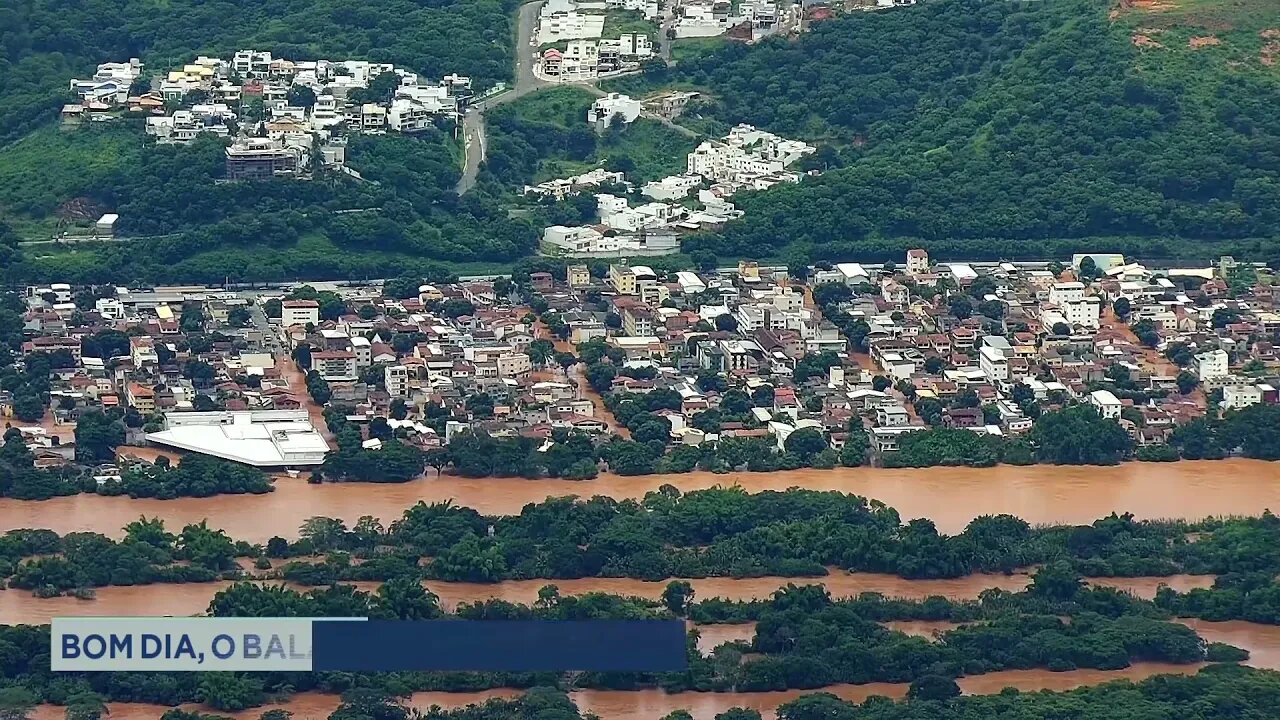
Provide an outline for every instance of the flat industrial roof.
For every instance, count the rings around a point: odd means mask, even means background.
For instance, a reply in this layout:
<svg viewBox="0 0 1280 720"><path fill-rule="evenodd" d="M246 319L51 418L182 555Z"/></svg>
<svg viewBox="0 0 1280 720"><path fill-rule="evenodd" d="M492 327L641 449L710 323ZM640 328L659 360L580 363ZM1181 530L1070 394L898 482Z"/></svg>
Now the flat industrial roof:
<svg viewBox="0 0 1280 720"><path fill-rule="evenodd" d="M266 467L321 464L330 447L309 421L251 422L237 418L235 422L227 424L198 424L180 425L158 432L145 434L148 441L255 466Z"/></svg>

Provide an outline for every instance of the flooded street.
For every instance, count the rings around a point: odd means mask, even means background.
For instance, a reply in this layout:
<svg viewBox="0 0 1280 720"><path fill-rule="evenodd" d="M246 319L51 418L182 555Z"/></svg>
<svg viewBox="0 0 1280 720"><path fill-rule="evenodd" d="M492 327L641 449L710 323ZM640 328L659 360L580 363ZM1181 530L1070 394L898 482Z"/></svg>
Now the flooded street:
<svg viewBox="0 0 1280 720"><path fill-rule="evenodd" d="M0 624L44 624L54 617L76 615L119 616L184 616L204 613L214 594L231 583L215 582L141 586L109 586L96 589L96 600L81 600L71 597L39 598L24 590L0 590ZM1029 583L1029 575L974 575L963 578L942 580L907 580L896 576L868 573L845 573L838 571L824 578L688 578L695 591L695 600L717 597L733 600L765 599L787 584L821 584L835 597L848 597L874 591L890 597L921 599L936 595L957 599L972 599L989 587L1018 592ZM426 587L440 598L441 606L452 612L459 603L483 601L494 598L531 605L537 598L540 587L554 583L563 595L579 595L594 592L659 599L668 581L653 582L623 578L586 578L569 580L515 580L492 584L459 582L425 581ZM1174 576L1163 578L1092 579L1094 585L1118 585L1140 597L1151 598L1162 583L1181 591L1212 585L1213 576ZM378 582L349 583L371 593L377 588Z"/></svg>
<svg viewBox="0 0 1280 720"><path fill-rule="evenodd" d="M853 493L882 501L898 510L903 519L929 517L943 533L958 533L978 515L1009 513L1035 524L1087 523L1113 512L1131 512L1140 518L1198 519L1220 515L1256 515L1269 508L1280 509L1280 465L1260 461L1234 460L1167 463L1128 463L1113 467L1039 466L1026 467L901 469L850 468L769 473L699 473L629 477L605 475L591 481L434 477L396 485L341 484L310 485L302 478L277 477L275 493L164 501L83 495L39 501L0 500L0 531L16 528L47 528L60 532L93 531L119 538L123 526L143 515L163 517L172 530L204 519L238 539L261 543L275 535L294 538L302 521L314 516L339 517L351 525L362 515L374 515L388 524L414 503L451 501L487 514L517 514L527 504L566 495L638 498L666 483L685 491L737 484L752 492L800 487Z"/></svg>

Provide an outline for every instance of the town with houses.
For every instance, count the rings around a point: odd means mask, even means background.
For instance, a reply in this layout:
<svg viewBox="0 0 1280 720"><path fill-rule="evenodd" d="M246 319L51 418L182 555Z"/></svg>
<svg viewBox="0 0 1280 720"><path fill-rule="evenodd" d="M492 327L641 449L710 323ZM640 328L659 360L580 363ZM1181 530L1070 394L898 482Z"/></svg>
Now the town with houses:
<svg viewBox="0 0 1280 720"><path fill-rule="evenodd" d="M145 116L145 132L159 143L190 143L203 133L231 139L226 151L227 179L258 179L282 176L305 177L313 162L343 169L345 161L344 133L416 133L436 126L440 120L456 123L472 99L471 78L452 74L434 82L392 65L356 60L293 61L248 49L227 59L202 56L161 76L150 77L140 60L101 63L92 78L70 80L70 89L77 101L62 108L64 123L107 120L126 114Z"/></svg>
<svg viewBox="0 0 1280 720"><path fill-rule="evenodd" d="M1165 444L1176 427L1213 414L1277 401L1275 336L1280 329L1280 288L1265 270L1224 258L1211 267L1156 270L1111 254L1076 255L1069 263L935 263L923 249L912 249L896 264L823 263L802 272L744 261L731 268L662 272L624 260L575 262L524 277L430 283L392 293L388 284L307 286L235 291L216 288L30 287L25 299L23 364L40 352L52 358L48 413L28 418L12 393L0 390L0 414L31 449L40 468L77 463L75 438L69 431L87 411L116 411L133 417L118 462L142 462L154 452L196 453L267 469L300 471L322 464L334 448L325 410L337 407L366 434L364 450L377 453L383 441L370 429L385 423L403 442L425 451L446 446L460 430L548 442L557 432L583 433L600 443L629 430L610 412L611 399L661 393L676 400L659 411L670 447L713 445L731 437L760 438L782 451L792 433L811 427L837 452L857 433L875 459L893 455L905 435L938 426L1012 438L1029 431L1040 410L1085 403L1123 427L1139 447ZM721 403L751 401L731 414Z"/></svg>
<svg viewBox="0 0 1280 720"><path fill-rule="evenodd" d="M738 125L723 139L703 141L687 158L687 172L643 184L638 193L649 201L632 208L626 196L635 190L621 173L597 169L577 176L553 179L524 189L524 194L561 200L569 195L605 188L620 188L620 193L597 192L598 224L573 227L558 225L545 227L541 247L543 254L560 257L593 258L666 255L679 251L679 234L689 231L717 226L744 215L730 200L739 189L762 190L781 183L799 183L802 174L786 169L817 149L801 141L785 139L747 125ZM611 94L596 101L589 112L588 121L617 117L627 123L639 116L639 103L625 96ZM696 196L697 204L687 202Z"/></svg>

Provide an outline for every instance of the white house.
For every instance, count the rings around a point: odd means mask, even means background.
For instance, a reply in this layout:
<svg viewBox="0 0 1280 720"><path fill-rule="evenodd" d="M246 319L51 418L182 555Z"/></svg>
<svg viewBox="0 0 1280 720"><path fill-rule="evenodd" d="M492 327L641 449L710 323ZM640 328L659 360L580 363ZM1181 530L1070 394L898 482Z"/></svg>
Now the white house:
<svg viewBox="0 0 1280 720"><path fill-rule="evenodd" d="M626 95L615 93L610 93L604 97L596 99L587 112L587 119L589 123L607 126L613 121L614 117L620 117L624 123L630 123L639 117L641 110L641 102Z"/></svg>
<svg viewBox="0 0 1280 720"><path fill-rule="evenodd" d="M1091 405L1095 406L1102 417L1110 419L1118 419L1121 413L1122 405L1120 401L1113 393L1104 389L1092 391L1089 396L1089 401Z"/></svg>

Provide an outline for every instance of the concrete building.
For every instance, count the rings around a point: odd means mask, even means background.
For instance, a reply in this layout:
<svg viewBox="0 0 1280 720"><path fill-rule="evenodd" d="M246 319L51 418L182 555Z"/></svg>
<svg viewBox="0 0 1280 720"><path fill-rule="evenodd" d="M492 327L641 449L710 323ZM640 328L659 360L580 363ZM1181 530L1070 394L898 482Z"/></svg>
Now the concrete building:
<svg viewBox="0 0 1280 720"><path fill-rule="evenodd" d="M355 381L359 378L355 354L348 351L322 351L311 353L311 366L324 380L344 382Z"/></svg>
<svg viewBox="0 0 1280 720"><path fill-rule="evenodd" d="M262 138L245 138L237 140L225 150L226 175L228 179L268 179L273 177L294 175L298 173L303 163L303 153L300 147L286 145L279 141Z"/></svg>
<svg viewBox="0 0 1280 720"><path fill-rule="evenodd" d="M626 95L615 93L611 93L595 100L587 112L587 122L600 126L607 127L612 123L615 117L620 118L623 123L628 124L637 119L641 113L641 102Z"/></svg>
<svg viewBox="0 0 1280 720"><path fill-rule="evenodd" d="M927 250L917 248L908 250L906 254L906 269L908 273L913 276L921 275L927 273L929 269L929 260Z"/></svg>
<svg viewBox="0 0 1280 720"><path fill-rule="evenodd" d="M1089 395L1089 401L1098 411L1103 418L1112 419L1117 419L1121 416L1122 405L1120 401L1113 393L1108 390L1103 389L1092 391Z"/></svg>
<svg viewBox="0 0 1280 720"><path fill-rule="evenodd" d="M1195 356L1198 377L1204 382L1227 376L1229 372L1229 355L1223 350L1219 348L1213 350L1200 353Z"/></svg>
<svg viewBox="0 0 1280 720"><path fill-rule="evenodd" d="M1263 389L1256 384L1240 384L1228 384L1223 387L1223 400L1222 404L1225 409L1240 409L1263 402Z"/></svg>
<svg viewBox="0 0 1280 720"><path fill-rule="evenodd" d="M319 323L319 303L314 300L283 300L282 305L282 311L281 324L286 327L296 325L304 326L308 324L314 325Z"/></svg>
<svg viewBox="0 0 1280 720"><path fill-rule="evenodd" d="M274 410L268 411L194 412L169 413L165 415L165 430L145 435L148 442L195 452L258 467L314 466L323 463L329 447L311 423L306 410Z"/></svg>
<svg viewBox="0 0 1280 720"><path fill-rule="evenodd" d="M385 386L388 394L392 397L407 397L409 393L409 373L407 368L402 365L393 365L385 368L384 373Z"/></svg>

